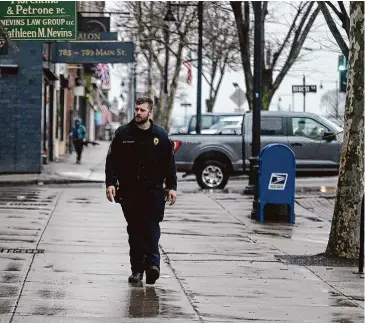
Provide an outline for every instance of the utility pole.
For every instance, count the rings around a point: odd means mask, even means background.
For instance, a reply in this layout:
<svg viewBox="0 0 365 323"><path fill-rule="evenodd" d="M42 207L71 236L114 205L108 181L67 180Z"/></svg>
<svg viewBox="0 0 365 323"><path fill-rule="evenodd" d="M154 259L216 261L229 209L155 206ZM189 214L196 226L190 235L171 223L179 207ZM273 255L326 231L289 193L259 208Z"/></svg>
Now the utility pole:
<svg viewBox="0 0 365 323"><path fill-rule="evenodd" d="M254 57L253 94L253 113L252 118L253 122L252 127L252 138L251 155L249 159L250 163L249 185L244 189L244 194L253 194L254 196L253 208L251 217L255 219L255 212L258 212L259 205L258 196L258 161L261 143L261 108L262 104L261 99L262 61L262 2L260 1L253 2L255 20L254 25Z"/></svg>
<svg viewBox="0 0 365 323"><path fill-rule="evenodd" d="M161 124L164 125L168 102L168 79L169 59L169 37L170 39L169 31L169 27L167 23L164 25L165 39L165 56L164 77L164 105L162 111L163 111L162 116Z"/></svg>
<svg viewBox="0 0 365 323"><path fill-rule="evenodd" d="M306 94L305 90L306 80L304 73L303 76L303 112L306 112Z"/></svg>
<svg viewBox="0 0 365 323"><path fill-rule="evenodd" d="M197 88L197 100L196 123L196 134L200 134L201 132L201 115L202 109L201 105L202 93L202 53L203 39L202 35L203 27L203 2L199 0L197 9L198 13L198 55Z"/></svg>
<svg viewBox="0 0 365 323"><path fill-rule="evenodd" d="M254 4L255 19L254 26L254 66L253 89L254 95L253 110L252 141L251 167L252 175L252 182L254 186L254 197L253 206L251 214L251 218L256 218L259 213L260 206L259 195L259 157L261 145L261 119L262 97L262 24L262 1L255 1Z"/></svg>
<svg viewBox="0 0 365 323"><path fill-rule="evenodd" d="M336 83L336 100L335 104L336 114L336 120L340 119L339 118L339 94L338 81L334 82Z"/></svg>

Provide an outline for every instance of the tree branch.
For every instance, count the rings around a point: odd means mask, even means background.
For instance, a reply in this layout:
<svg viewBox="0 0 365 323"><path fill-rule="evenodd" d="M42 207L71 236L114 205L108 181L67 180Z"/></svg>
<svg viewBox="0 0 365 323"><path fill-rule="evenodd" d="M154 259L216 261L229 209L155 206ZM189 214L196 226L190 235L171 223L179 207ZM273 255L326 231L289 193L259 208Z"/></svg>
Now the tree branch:
<svg viewBox="0 0 365 323"><path fill-rule="evenodd" d="M250 57L250 40L249 33L250 35L249 24L250 20L249 9L249 4L246 0L244 3L244 18L242 12L242 1L230 1L231 6L235 17L236 24L239 41L240 50L242 63L244 71L245 77L247 96L247 100L251 103L253 99L252 95L253 87L253 77L251 68Z"/></svg>
<svg viewBox="0 0 365 323"><path fill-rule="evenodd" d="M345 8L343 2L344 1L338 1L338 3L344 18L342 27L343 27L348 37L349 37L350 27L350 21L348 13Z"/></svg>
<svg viewBox="0 0 365 323"><path fill-rule="evenodd" d="M318 6L313 12L310 17L301 35L297 35L297 40L293 40L293 44L286 61L283 67L276 78L271 91L270 95L272 95L279 87L282 81L289 70L297 58L299 54L305 40L318 14L320 10ZM312 1L305 15L302 17L302 21L307 19L309 12L312 9L313 3Z"/></svg>
<svg viewBox="0 0 365 323"><path fill-rule="evenodd" d="M333 3L329 1L325 1L325 2L334 12L343 23L343 17L344 19L343 15L336 7Z"/></svg>
<svg viewBox="0 0 365 323"><path fill-rule="evenodd" d="M299 7L291 25L285 39L280 47L278 51L273 54L273 61L271 67L273 69L274 69L280 56L282 52L289 40L293 31L294 31L296 24L297 20L299 17L302 11L302 8Z"/></svg>
<svg viewBox="0 0 365 323"><path fill-rule="evenodd" d="M349 52L349 48L339 31L327 7L325 3L320 1L318 1L318 6L320 9L323 15L332 34L346 59L348 59Z"/></svg>

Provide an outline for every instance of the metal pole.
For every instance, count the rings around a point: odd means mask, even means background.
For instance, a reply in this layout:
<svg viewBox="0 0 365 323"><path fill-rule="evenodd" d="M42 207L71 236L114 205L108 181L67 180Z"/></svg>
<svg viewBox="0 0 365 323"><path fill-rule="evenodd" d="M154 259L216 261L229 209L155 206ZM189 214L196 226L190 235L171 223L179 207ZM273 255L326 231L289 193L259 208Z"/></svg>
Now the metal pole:
<svg viewBox="0 0 365 323"><path fill-rule="evenodd" d="M163 117L161 121L164 122L165 120L165 116L167 111L168 99L168 79L169 59L169 47L168 49L169 43L169 28L168 24L165 24L164 28L165 34L165 57L164 76L164 101L163 114L162 112Z"/></svg>
<svg viewBox="0 0 365 323"><path fill-rule="evenodd" d="M253 100L252 144L250 162L250 180L252 184L251 187L246 188L247 193L252 189L254 196L253 207L251 215L252 218L256 218L259 211L258 188L258 159L260 151L261 142L260 138L261 128L261 104L262 106L261 97L262 63L262 2L260 1L253 2L255 19L254 26L254 64L253 91L254 95Z"/></svg>
<svg viewBox="0 0 365 323"><path fill-rule="evenodd" d="M184 121L184 126L187 126L187 105L185 105Z"/></svg>
<svg viewBox="0 0 365 323"><path fill-rule="evenodd" d="M339 119L339 96L338 85L338 81L336 81L336 108L335 106L336 112L336 120Z"/></svg>
<svg viewBox="0 0 365 323"><path fill-rule="evenodd" d="M201 132L201 112L202 88L202 53L203 41L202 37L203 27L203 2L199 0L198 7L198 39L199 37L198 46L198 62L197 89L197 97L196 120L196 134L200 134Z"/></svg>
<svg viewBox="0 0 365 323"><path fill-rule="evenodd" d="M292 108L291 106L292 111L295 111L294 104L294 93L292 93Z"/></svg>
<svg viewBox="0 0 365 323"><path fill-rule="evenodd" d="M130 113L131 117L130 119L132 120L134 116L134 111L136 99L136 63L136 46L135 41L136 43L136 38L134 33L132 33L132 39L134 46L134 59L130 68L130 70L131 76L129 85L130 97Z"/></svg>
<svg viewBox="0 0 365 323"><path fill-rule="evenodd" d="M360 239L359 258L359 273L362 274L364 273L364 231L364 194L363 196L361 208L361 212L360 229Z"/></svg>
<svg viewBox="0 0 365 323"><path fill-rule="evenodd" d="M303 111L306 112L306 94L305 89L306 81L304 73L303 76Z"/></svg>

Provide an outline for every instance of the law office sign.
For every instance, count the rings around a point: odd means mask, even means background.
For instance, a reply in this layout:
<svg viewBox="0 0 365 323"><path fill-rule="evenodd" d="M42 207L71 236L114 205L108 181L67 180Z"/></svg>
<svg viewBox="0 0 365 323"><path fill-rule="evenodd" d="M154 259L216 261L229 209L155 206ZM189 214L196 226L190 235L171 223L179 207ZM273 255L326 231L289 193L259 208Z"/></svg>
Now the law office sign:
<svg viewBox="0 0 365 323"><path fill-rule="evenodd" d="M134 44L131 42L109 41L98 41L92 42L77 41L73 42L57 42L52 44L52 61L55 63L81 64L90 63L129 63L134 61Z"/></svg>
<svg viewBox="0 0 365 323"><path fill-rule="evenodd" d="M76 1L0 1L0 21L7 30L10 39L15 40L75 40L77 37L77 23L76 18L77 14Z"/></svg>

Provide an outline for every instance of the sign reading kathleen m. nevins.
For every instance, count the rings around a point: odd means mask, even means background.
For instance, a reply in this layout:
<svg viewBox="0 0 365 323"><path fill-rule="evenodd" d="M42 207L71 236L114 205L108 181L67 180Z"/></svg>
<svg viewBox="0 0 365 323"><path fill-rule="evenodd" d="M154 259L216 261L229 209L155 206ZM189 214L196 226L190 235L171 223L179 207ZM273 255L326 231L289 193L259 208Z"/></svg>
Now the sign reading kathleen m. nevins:
<svg viewBox="0 0 365 323"><path fill-rule="evenodd" d="M134 61L134 44L131 42L107 41L96 42L89 42L61 42L52 44L52 61L55 63L68 63L72 64L79 63L79 64L86 63L128 63Z"/></svg>
<svg viewBox="0 0 365 323"><path fill-rule="evenodd" d="M75 40L77 36L76 9L76 1L0 1L0 20L6 29L10 38L14 40Z"/></svg>

